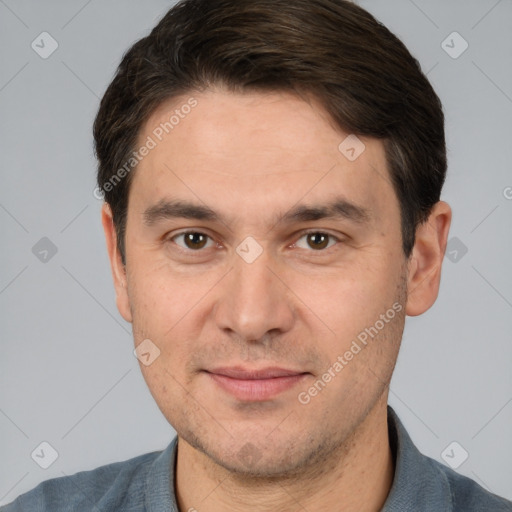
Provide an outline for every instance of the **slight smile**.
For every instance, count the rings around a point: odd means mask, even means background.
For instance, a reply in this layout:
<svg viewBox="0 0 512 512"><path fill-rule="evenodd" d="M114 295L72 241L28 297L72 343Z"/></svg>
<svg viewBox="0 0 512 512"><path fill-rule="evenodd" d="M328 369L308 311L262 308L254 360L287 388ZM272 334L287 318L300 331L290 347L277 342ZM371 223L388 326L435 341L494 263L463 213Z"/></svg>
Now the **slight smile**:
<svg viewBox="0 0 512 512"><path fill-rule="evenodd" d="M279 394L290 389L306 378L310 373L274 367L255 370L237 366L235 367L226 367L209 370L205 370L206 374L221 388L236 398L243 401L262 401L269 400L275 397Z"/></svg>

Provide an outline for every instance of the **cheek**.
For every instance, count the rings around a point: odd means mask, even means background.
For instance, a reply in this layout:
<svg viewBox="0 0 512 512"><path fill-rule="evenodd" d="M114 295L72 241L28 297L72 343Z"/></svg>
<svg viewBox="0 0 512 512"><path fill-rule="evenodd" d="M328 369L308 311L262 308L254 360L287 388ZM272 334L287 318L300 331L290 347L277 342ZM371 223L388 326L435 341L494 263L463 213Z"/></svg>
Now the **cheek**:
<svg viewBox="0 0 512 512"><path fill-rule="evenodd" d="M399 277L399 273L392 268L381 265L367 265L359 264L346 269L340 267L327 275L319 275L314 278L305 279L303 275L291 276L287 284L300 299L303 303L302 310L311 312L316 316L318 321L326 326L339 337L345 338L355 334L360 330L375 322L396 300Z"/></svg>
<svg viewBox="0 0 512 512"><path fill-rule="evenodd" d="M178 422L187 408L185 405L190 400L185 391L186 387L180 382L184 379L175 373L173 369L166 360L164 355L162 356L149 366L141 365L141 371L147 386L157 405L162 413L173 426Z"/></svg>
<svg viewBox="0 0 512 512"><path fill-rule="evenodd" d="M148 344L152 362L149 366L144 365L145 360L141 358L141 369L144 377L152 393L161 396L166 394L169 390L168 384L170 377L167 373L173 375L183 360L183 341L176 342L182 322L179 320L187 317L187 302L174 286L170 286L165 279L158 278L156 273L146 273L142 275L132 274L129 284L129 292L131 308L133 319L132 325L135 344L142 348L144 344Z"/></svg>
<svg viewBox="0 0 512 512"><path fill-rule="evenodd" d="M315 312L315 324L329 326L325 336L318 337L318 350L322 352L329 362L325 369L336 375L329 387L330 391L324 394L321 400L338 402L343 409L349 407L350 400L361 400L362 404L367 396L377 394L390 379L399 348L405 318L403 286L399 272L388 266L388 272L371 266L367 269L361 266L356 273L355 268L347 275L341 270L329 279L313 281L301 290L307 298L303 301ZM330 375L325 375L326 380L330 379Z"/></svg>
<svg viewBox="0 0 512 512"><path fill-rule="evenodd" d="M153 331L159 337L173 329L180 321L190 314L206 295L214 283L212 276L203 275L192 277L171 269L167 263L154 264L151 268L144 268L142 265L130 274L129 285L129 294L131 307L135 318L133 323Z"/></svg>

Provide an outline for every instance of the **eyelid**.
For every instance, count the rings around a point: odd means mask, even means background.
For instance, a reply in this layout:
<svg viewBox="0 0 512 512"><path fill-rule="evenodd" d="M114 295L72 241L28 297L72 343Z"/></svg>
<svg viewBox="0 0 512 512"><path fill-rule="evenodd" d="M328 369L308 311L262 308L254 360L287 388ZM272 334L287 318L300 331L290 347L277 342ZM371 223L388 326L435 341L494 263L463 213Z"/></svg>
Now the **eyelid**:
<svg viewBox="0 0 512 512"><path fill-rule="evenodd" d="M164 241L169 241L175 244L179 250L189 253L189 254L196 253L198 254L205 251L205 250L214 248L214 246L204 247L196 250L181 246L175 242L175 239L180 236L186 235L191 233L195 234L199 234L205 236L218 247L222 245L214 239L215 238L203 230L201 229L188 228L180 231L167 234L164 238Z"/></svg>
<svg viewBox="0 0 512 512"><path fill-rule="evenodd" d="M323 230L318 228L316 229L309 229L305 231L302 231L295 237L296 241L290 245L293 247L295 247L298 241L304 237L310 234L320 234L327 235L331 239L333 239L336 243L323 249L317 249L309 248L309 251L316 253L320 253L325 252L329 249L338 244L344 241L342 236L335 235L328 230Z"/></svg>
<svg viewBox="0 0 512 512"><path fill-rule="evenodd" d="M212 249L213 246L203 248L195 250L180 246L173 240L177 237L191 233L203 235L215 244L216 248L222 248L222 244L203 229L185 228L183 230L176 232L170 233L164 237L164 241L171 241L176 245L179 250L189 253L195 253L199 254L207 249ZM335 241L336 243L323 249L317 249L309 248L308 252L320 253L324 252L336 245L344 241L342 236L334 234L328 230L324 230L316 228L309 228L294 235L295 242L287 246L289 247L296 247L297 242L304 237L310 234L322 234L326 235L331 239ZM297 248L301 249L303 248L299 247Z"/></svg>

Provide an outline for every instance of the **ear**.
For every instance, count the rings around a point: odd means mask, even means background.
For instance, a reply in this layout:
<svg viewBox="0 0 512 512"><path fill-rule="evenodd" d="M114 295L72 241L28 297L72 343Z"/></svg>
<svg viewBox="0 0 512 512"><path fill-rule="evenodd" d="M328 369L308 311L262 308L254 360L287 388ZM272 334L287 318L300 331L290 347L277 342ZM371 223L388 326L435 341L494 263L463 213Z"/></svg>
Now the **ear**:
<svg viewBox="0 0 512 512"><path fill-rule="evenodd" d="M445 252L452 214L450 206L442 200L434 205L427 220L416 229L415 244L409 262L408 287L408 296L406 310L406 314L410 316L417 316L428 310L434 303L438 295L441 273L441 268Z"/></svg>
<svg viewBox="0 0 512 512"><path fill-rule="evenodd" d="M104 203L102 209L101 218L106 240L107 249L110 261L112 274L116 293L116 303L119 311L123 318L128 322L132 322L132 318L129 299L127 289L127 281L125 265L122 262L121 256L118 249L117 236L114 225L112 212L108 203Z"/></svg>

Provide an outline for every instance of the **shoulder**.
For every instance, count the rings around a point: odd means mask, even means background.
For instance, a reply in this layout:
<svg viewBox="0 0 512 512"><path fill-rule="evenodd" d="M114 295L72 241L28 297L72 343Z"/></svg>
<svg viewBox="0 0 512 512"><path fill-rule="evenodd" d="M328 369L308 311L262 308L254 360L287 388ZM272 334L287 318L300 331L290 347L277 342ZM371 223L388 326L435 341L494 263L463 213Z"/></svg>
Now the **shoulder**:
<svg viewBox="0 0 512 512"><path fill-rule="evenodd" d="M395 472L393 484L383 510L387 512L393 512L397 510L408 510L432 512L512 512L512 502L491 493L471 479L456 472L452 469L438 461L423 454L417 449L404 426L392 408L388 406L388 421L390 446L395 458Z"/></svg>
<svg viewBox="0 0 512 512"><path fill-rule="evenodd" d="M498 512L512 512L512 502L489 492L473 480L456 472L448 467L435 460L428 457L424 456L435 469L439 473L440 477L446 480L450 491L453 510L455 512L485 512L489 511Z"/></svg>
<svg viewBox="0 0 512 512"><path fill-rule="evenodd" d="M0 512L50 511L54 512L67 511L92 511L123 510L130 511L143 510L144 488L147 473L153 462L163 452L154 452L141 455L128 460L99 467L93 470L80 472L73 475L46 480L30 491L18 497L14 502L0 508Z"/></svg>

